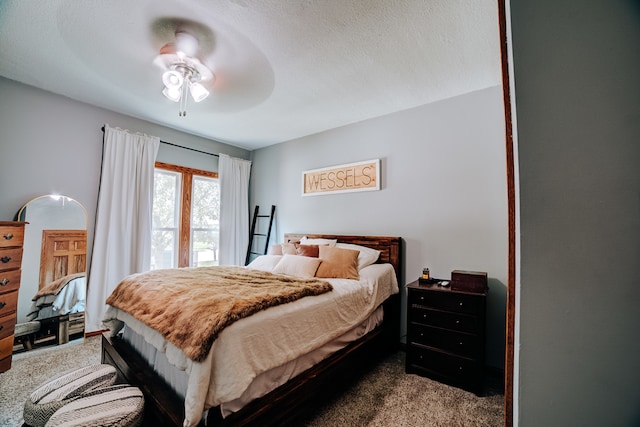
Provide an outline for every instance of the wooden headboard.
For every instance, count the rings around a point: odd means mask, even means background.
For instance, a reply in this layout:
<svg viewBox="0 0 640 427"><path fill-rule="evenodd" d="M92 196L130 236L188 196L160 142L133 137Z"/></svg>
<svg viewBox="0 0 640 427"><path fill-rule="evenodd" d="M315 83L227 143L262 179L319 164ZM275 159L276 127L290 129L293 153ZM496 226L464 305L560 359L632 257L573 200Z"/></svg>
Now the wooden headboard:
<svg viewBox="0 0 640 427"><path fill-rule="evenodd" d="M393 265L399 283L401 283L400 277L402 268L401 237L377 236L364 236L342 235L316 234L288 233L284 233L284 243L290 243L300 241L301 237L314 238L336 239L339 242L359 245L371 248L380 251L380 256L377 263L389 263Z"/></svg>

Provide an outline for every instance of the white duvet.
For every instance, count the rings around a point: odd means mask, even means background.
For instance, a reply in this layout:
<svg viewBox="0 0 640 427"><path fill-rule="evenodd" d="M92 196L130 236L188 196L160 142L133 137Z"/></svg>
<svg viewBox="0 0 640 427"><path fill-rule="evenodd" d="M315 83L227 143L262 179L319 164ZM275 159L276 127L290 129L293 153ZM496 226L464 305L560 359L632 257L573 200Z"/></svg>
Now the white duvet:
<svg viewBox="0 0 640 427"><path fill-rule="evenodd" d="M82 312L85 310L86 290L86 281L85 277L79 277L68 282L56 295L44 295L37 298L32 304L29 312L27 316L28 320L42 320L51 317L73 313Z"/></svg>
<svg viewBox="0 0 640 427"><path fill-rule="evenodd" d="M187 373L189 378L185 401L185 427L196 426L201 419L204 410L239 398L256 376L272 368L279 366L311 351L334 339L362 322L386 299L399 291L395 272L391 264L374 264L360 270L360 280L338 279L327 279L334 287L333 291L317 296L306 297L294 302L266 309L246 318L237 321L222 331L214 343L206 359L199 363L190 360L176 347L165 340L159 333L143 324L124 312L109 306L103 322L110 330L112 335L118 333L125 324L143 337L158 350L165 353L169 362Z"/></svg>

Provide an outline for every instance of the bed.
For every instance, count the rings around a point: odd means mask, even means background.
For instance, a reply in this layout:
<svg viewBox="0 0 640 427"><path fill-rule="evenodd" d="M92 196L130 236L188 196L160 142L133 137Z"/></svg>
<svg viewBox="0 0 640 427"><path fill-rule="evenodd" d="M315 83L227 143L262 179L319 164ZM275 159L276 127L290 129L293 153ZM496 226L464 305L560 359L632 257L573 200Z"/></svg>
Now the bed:
<svg viewBox="0 0 640 427"><path fill-rule="evenodd" d="M375 263L362 268L358 259L359 280L332 278L320 279L333 285L332 291L265 309L241 319L223 329L215 340L205 359L183 358L187 350L174 348L173 342L158 342L158 334L125 311L110 306L106 320L112 331L102 336L102 361L116 366L121 381L139 386L145 395L146 402L145 419L151 425L191 425L201 422L194 401L203 400L207 425L229 426L242 425L280 425L289 424L319 404L324 396L331 396L351 375L356 375L378 356L394 350L399 345L400 317L398 286L402 267L400 238L394 237L285 234L284 244L306 240L316 243L321 239L338 242L344 248L370 247L380 255ZM338 329L330 318L315 322L313 313L326 312L325 307L342 306L339 316L353 322ZM298 307L302 307L306 320L279 322L288 326L284 329L290 339L275 338L278 333L277 319L292 319ZM296 342L296 327L307 332L313 344L302 343L303 349L289 350L289 341ZM263 365L248 373L250 384L245 384L245 367L238 367L244 359L249 360L248 366ZM316 323L328 323L332 335L314 330ZM347 293L355 293L362 302L345 299L334 302L333 298L345 298ZM272 360L280 347L289 359ZM292 258L293 254L273 254L264 258ZM262 324L271 326L267 335L256 328ZM360 281L370 287L363 291L358 288ZM206 388L204 396L193 388ZM262 353L256 353L251 345L257 345ZM175 369L175 365L182 365L182 374ZM259 266L264 260L256 260L253 264Z"/></svg>

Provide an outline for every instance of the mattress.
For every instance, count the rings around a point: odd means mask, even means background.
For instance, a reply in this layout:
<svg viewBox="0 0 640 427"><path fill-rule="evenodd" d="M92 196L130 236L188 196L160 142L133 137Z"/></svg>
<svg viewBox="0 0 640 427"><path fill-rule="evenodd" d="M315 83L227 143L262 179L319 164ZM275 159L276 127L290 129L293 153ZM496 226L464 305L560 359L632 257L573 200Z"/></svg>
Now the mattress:
<svg viewBox="0 0 640 427"><path fill-rule="evenodd" d="M326 344L331 343L353 330L358 334L371 328L368 318L375 324L378 315L371 317L385 299L398 292L398 285L394 269L390 264L374 264L360 270L360 280L338 279L327 279L333 286L333 291L322 295L303 298L294 302L266 309L234 323L221 332L204 361L198 363L189 359L177 348L163 339L161 335L122 311L109 306L104 322L110 329L112 334L119 332L126 325L146 342L140 351L156 366L156 371L170 376L168 383L173 381L175 390L185 397L185 426L197 425L206 409L220 405L226 413L242 406L244 401L252 396L244 395L258 376L297 360L303 356L311 354ZM136 341L133 337L129 330L129 339Z"/></svg>

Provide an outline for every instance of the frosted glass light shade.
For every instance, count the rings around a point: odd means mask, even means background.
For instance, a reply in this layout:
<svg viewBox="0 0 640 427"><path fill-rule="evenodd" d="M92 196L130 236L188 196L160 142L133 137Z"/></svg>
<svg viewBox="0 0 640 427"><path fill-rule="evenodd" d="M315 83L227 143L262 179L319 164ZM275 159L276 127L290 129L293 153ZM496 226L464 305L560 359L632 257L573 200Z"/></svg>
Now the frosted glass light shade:
<svg viewBox="0 0 640 427"><path fill-rule="evenodd" d="M180 100L181 96L181 92L179 87L177 88L173 88L165 87L163 91L162 90L163 95L169 99L174 102L178 102Z"/></svg>
<svg viewBox="0 0 640 427"><path fill-rule="evenodd" d="M170 70L163 73L162 78L163 84L169 89L173 88L178 89L183 84L184 78L182 74L174 70Z"/></svg>
<svg viewBox="0 0 640 427"><path fill-rule="evenodd" d="M195 102L199 102L203 100L208 97L209 93L204 87L204 86L199 83L192 83L189 88L190 90L191 95L193 98Z"/></svg>

